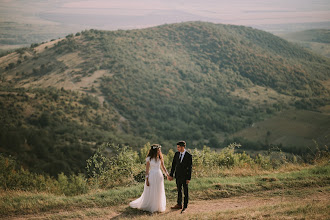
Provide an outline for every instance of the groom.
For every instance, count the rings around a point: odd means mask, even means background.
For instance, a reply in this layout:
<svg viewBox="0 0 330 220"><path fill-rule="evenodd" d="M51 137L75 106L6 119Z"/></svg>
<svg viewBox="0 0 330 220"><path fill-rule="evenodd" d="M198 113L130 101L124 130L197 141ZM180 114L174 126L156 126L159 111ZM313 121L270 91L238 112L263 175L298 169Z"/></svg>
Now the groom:
<svg viewBox="0 0 330 220"><path fill-rule="evenodd" d="M191 179L192 163L192 155L188 153L185 149L186 145L185 141L179 141L177 144L177 148L178 152L175 153L172 164L171 172L168 178L169 180L173 180L173 174L175 173L178 194L177 203L174 207L171 207L172 209L182 209L181 214L182 213L187 209L189 195L188 197L188 185ZM184 190L184 203L183 210L182 208L182 186Z"/></svg>

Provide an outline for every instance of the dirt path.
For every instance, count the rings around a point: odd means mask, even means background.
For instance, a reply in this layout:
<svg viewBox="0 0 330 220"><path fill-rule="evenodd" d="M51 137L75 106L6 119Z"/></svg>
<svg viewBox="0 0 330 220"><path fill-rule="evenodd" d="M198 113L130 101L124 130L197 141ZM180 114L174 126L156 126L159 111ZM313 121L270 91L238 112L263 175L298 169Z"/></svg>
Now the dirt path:
<svg viewBox="0 0 330 220"><path fill-rule="evenodd" d="M153 218L162 219L191 219L196 215L200 216L205 214L204 219L210 219L207 217L213 214L211 213L248 210L250 209L254 212L259 209L264 207L269 208L287 204L294 204L301 203L305 204L318 203L330 205L329 199L330 197L330 192L319 191L306 195L299 195L299 193L294 195L286 195L272 191L273 192L264 192L257 195L247 195L236 197L211 200L203 200L191 201L187 210L184 214L180 214L180 210L171 210L170 206L175 204L168 203L166 212L162 213L157 213L151 214L147 212L129 208L127 205L102 208L89 208L70 211L55 211L46 213L42 213L34 215L28 215L11 218L8 219L22 220L20 219L155 219ZM267 219L267 215L261 219ZM259 219L258 217L254 219Z"/></svg>

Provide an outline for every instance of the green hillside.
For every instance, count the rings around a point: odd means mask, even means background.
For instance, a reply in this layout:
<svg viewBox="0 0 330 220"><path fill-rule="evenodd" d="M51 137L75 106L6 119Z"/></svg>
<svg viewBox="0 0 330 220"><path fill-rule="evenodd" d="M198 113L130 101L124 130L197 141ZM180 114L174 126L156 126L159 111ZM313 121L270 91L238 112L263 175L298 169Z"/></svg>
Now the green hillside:
<svg viewBox="0 0 330 220"><path fill-rule="evenodd" d="M26 126L30 132L36 134L33 129L44 131L48 129L54 143L54 149L69 146L74 149L76 144L90 149L99 142L111 142L136 146L140 146L148 141L160 143L168 150L177 140L184 139L192 146L201 147L205 144L214 147L221 147L223 140L256 122L264 120L285 109L301 109L316 110L329 104L329 93L330 63L328 59L313 54L299 47L269 33L246 27L198 22L187 23L173 24L138 30L99 31L95 30L84 31L61 39L19 50L0 58L2 88L2 131L6 130L9 123L16 134L19 126ZM20 87L24 93L30 93L34 95L35 91L42 91L46 94L44 98L37 98L38 104L14 95ZM9 145L7 138L0 147L5 152L21 152L21 147L17 150ZM43 117L48 117L55 122L43 124ZM33 114L25 114L26 106L31 106ZM21 142L27 136L22 131ZM61 97L55 100L52 95ZM61 130L61 125L67 128Z"/></svg>

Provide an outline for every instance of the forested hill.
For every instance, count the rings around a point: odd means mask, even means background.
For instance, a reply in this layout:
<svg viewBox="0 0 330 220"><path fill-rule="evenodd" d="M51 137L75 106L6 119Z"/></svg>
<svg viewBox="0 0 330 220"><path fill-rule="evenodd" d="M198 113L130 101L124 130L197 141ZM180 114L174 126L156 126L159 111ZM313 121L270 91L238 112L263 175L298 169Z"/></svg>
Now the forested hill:
<svg viewBox="0 0 330 220"><path fill-rule="evenodd" d="M82 143L86 147L108 140L133 146L139 145L146 141L161 143L168 148L177 140L186 139L192 146L201 147L204 143L217 148L228 135L251 125L282 110L295 108L315 110L329 102L330 60L313 54L270 33L246 27L198 22L187 22L137 30L100 31L96 30L83 31L65 38L22 49L0 58L2 87L1 110L11 124L0 125L13 128L19 127L48 130L56 149L71 143ZM20 104L11 100L18 99L17 94L29 97L43 97L39 103L31 104L28 98L20 100ZM57 130L60 125L52 122L55 116L61 119L70 128ZM30 108L25 107L37 104L43 106ZM17 104L21 106L21 112L17 112ZM62 112L58 113L58 107L62 105ZM7 148L6 144L2 144L1 148ZM54 99L54 93L59 95ZM108 120L111 126L106 126ZM33 111L28 115L27 110ZM77 91L72 93L67 90ZM47 123L42 122L46 118Z"/></svg>

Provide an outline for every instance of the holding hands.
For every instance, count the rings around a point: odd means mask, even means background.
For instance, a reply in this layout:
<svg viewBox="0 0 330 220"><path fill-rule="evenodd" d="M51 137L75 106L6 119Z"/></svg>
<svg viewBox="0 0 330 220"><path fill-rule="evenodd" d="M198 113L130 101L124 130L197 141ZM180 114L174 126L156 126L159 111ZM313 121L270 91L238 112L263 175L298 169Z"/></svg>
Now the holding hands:
<svg viewBox="0 0 330 220"><path fill-rule="evenodd" d="M167 180L172 181L174 178L171 176L167 175ZM186 184L189 184L190 182L190 180L186 180Z"/></svg>

